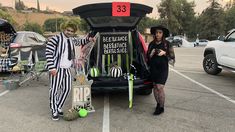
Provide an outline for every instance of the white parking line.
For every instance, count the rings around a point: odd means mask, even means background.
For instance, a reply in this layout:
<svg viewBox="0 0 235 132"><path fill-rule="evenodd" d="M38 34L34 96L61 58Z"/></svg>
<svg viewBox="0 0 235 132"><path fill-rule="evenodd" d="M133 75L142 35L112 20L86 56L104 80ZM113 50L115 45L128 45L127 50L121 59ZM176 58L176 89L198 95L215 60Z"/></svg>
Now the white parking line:
<svg viewBox="0 0 235 132"><path fill-rule="evenodd" d="M110 96L106 95L104 97L104 105L103 120L103 125L102 132L109 132L110 131L110 127L108 126L110 126L109 115L109 97Z"/></svg>
<svg viewBox="0 0 235 132"><path fill-rule="evenodd" d="M186 73L199 74L205 74L205 72L195 71L182 70L177 70L182 73Z"/></svg>
<svg viewBox="0 0 235 132"><path fill-rule="evenodd" d="M5 91L1 93L0 92L0 97L8 93L10 91L8 90Z"/></svg>
<svg viewBox="0 0 235 132"><path fill-rule="evenodd" d="M206 89L215 94L221 97L234 104L235 104L235 100L232 99L214 90L196 81L185 75L174 69L170 68L170 70L174 71L174 72L183 77L196 84L200 86L205 89Z"/></svg>
<svg viewBox="0 0 235 132"><path fill-rule="evenodd" d="M183 57L199 57L197 56L201 57L201 55L192 55L184 54L186 55L181 54L183 55L177 55L178 58L178 56Z"/></svg>

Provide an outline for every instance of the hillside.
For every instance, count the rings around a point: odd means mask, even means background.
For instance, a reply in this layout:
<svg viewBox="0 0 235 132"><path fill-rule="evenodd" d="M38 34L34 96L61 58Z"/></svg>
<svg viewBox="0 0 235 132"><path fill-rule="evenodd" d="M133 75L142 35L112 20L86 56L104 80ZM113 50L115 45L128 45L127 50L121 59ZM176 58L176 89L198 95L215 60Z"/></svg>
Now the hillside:
<svg viewBox="0 0 235 132"><path fill-rule="evenodd" d="M42 26L44 24L45 20L49 19L50 18L57 18L66 17L68 16L64 16L60 14L53 14L37 13L24 13L18 12L14 10L12 10L8 12L13 18L20 27L27 21L30 22L37 23Z"/></svg>

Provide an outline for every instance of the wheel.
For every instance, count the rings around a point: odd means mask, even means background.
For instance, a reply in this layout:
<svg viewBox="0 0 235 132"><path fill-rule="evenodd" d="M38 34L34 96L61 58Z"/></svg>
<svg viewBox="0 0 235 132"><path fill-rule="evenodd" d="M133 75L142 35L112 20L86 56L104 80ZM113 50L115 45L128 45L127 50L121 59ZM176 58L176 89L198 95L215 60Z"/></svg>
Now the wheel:
<svg viewBox="0 0 235 132"><path fill-rule="evenodd" d="M140 95L148 95L152 94L152 89L139 89L141 90L137 90L136 93Z"/></svg>
<svg viewBox="0 0 235 132"><path fill-rule="evenodd" d="M220 73L222 70L223 69L218 68L218 63L217 63L215 55L211 54L209 54L205 56L203 62L203 67L205 72L212 75L216 75Z"/></svg>

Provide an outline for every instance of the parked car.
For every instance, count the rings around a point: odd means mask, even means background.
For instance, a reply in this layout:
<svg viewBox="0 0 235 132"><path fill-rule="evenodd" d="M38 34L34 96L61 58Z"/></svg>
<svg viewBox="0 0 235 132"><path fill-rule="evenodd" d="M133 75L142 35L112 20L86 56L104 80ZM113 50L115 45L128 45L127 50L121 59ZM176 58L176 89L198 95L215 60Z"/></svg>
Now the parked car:
<svg viewBox="0 0 235 132"><path fill-rule="evenodd" d="M166 40L168 40L172 46L174 46L181 47L182 45L182 38L178 36L173 36L175 37L167 37Z"/></svg>
<svg viewBox="0 0 235 132"><path fill-rule="evenodd" d="M137 29L137 25L142 18L147 14L152 12L152 7L140 4L130 3L130 16L113 16L112 11L112 3L101 3L97 4L93 4L85 5L73 9L73 14L78 15L86 21L90 27L92 34L96 34L98 40L93 49L91 53L90 60L90 67L95 67L102 73L98 76L94 77L89 76L90 79L93 79L92 90L128 90L128 81L125 77L128 73L132 73L137 77L134 81L134 89L137 93L148 95L152 93L152 83L148 81L149 72L148 71L147 62L146 58L147 46L144 42L144 40L141 35ZM112 64L116 62L120 64L116 71L122 70L122 76L118 77L113 77L109 70Z"/></svg>
<svg viewBox="0 0 235 132"><path fill-rule="evenodd" d="M20 60L24 60L29 59L31 51L34 55L36 50L37 52L37 57L38 55L40 59L46 59L45 56L45 50L47 39L38 33L29 31L18 31L15 36L11 44L10 45L11 52L11 56L18 57L19 57ZM34 60L34 57L33 58Z"/></svg>
<svg viewBox="0 0 235 132"><path fill-rule="evenodd" d="M196 40L194 44L195 48L197 46L206 46L207 45L209 41L206 39L199 39L198 41Z"/></svg>
<svg viewBox="0 0 235 132"><path fill-rule="evenodd" d="M6 21L7 20L0 19L0 26L1 38L0 45L1 43L1 48L5 49L6 53L4 54L1 53L0 60L0 72L8 72L12 67L12 66L16 65L19 61L24 60L34 63L35 59L42 60L46 60L45 55L45 47L46 39L41 35L37 33L28 31L24 31L16 32L11 24ZM5 38L10 38L6 40ZM4 40L1 39L4 38Z"/></svg>
<svg viewBox="0 0 235 132"><path fill-rule="evenodd" d="M221 40L210 41L207 45L204 50L204 54L203 67L206 73L213 75L215 75L219 74L222 70L223 69L228 70L235 73L235 29L231 30L230 31L224 39L222 38L219 39Z"/></svg>

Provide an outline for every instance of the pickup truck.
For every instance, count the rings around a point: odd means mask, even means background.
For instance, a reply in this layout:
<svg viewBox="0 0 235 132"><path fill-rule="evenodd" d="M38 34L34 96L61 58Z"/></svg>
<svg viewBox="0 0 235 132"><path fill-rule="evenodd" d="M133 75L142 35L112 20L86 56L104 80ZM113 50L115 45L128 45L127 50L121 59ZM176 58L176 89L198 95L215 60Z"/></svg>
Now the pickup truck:
<svg viewBox="0 0 235 132"><path fill-rule="evenodd" d="M235 29L231 29L225 37L220 38L220 40L210 41L207 45L204 50L204 54L203 67L205 72L212 75L216 75L220 73L222 70L222 69L231 71L231 72L235 73Z"/></svg>

